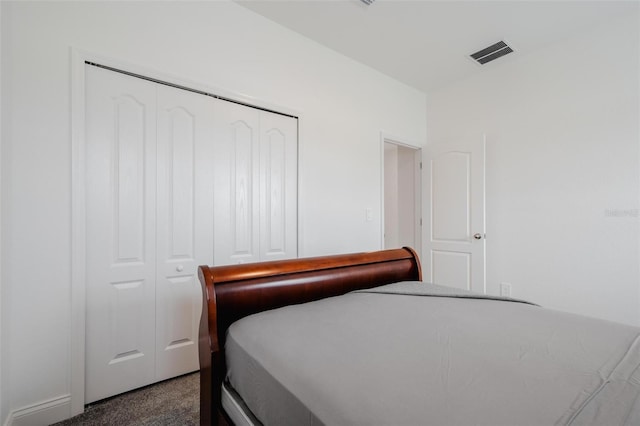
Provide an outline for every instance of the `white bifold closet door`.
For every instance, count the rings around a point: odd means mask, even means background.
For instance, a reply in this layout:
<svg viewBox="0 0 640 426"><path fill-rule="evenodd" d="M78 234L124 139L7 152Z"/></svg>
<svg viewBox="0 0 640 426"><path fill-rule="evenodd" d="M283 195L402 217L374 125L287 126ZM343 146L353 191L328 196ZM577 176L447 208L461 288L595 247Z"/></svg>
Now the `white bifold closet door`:
<svg viewBox="0 0 640 426"><path fill-rule="evenodd" d="M290 117L226 102L219 101L216 106L215 122L216 140L214 157L225 161L216 162L215 173L216 178L215 205L215 264L220 265L292 258L297 256L297 119Z"/></svg>
<svg viewBox="0 0 640 426"><path fill-rule="evenodd" d="M85 150L86 200L86 403L94 401L198 369L198 329L201 306L201 291L197 276L198 264L225 264L297 257L297 119L222 100L86 64Z"/></svg>
<svg viewBox="0 0 640 426"><path fill-rule="evenodd" d="M213 174L211 163L213 152L213 104L207 97L91 66L86 66L86 190L87 246L86 402L90 402L171 377L198 369L197 346L201 299L197 274L198 264L210 264L213 259Z"/></svg>
<svg viewBox="0 0 640 426"><path fill-rule="evenodd" d="M197 350L199 320L201 311L201 293L197 266L213 262L213 198L214 186L212 162L214 139L212 115L214 111L212 99L199 94L157 84L157 160L156 257L157 261L156 284L156 380L162 380L199 369Z"/></svg>

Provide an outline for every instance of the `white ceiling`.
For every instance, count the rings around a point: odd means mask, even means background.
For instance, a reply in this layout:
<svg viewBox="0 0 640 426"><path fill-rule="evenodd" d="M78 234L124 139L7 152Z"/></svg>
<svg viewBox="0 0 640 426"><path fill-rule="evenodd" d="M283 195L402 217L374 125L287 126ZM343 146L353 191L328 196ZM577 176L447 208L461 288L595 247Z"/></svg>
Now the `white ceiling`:
<svg viewBox="0 0 640 426"><path fill-rule="evenodd" d="M472 1L446 0L377 0L370 7L358 0L237 0L238 3L259 14L328 47L409 85L427 92L488 68L498 66L533 51L607 21L631 13L638 15L639 0L623 1L608 0L594 1L521 0L501 1L476 0ZM500 40L506 40L517 51L484 66L478 66L467 57L471 54Z"/></svg>

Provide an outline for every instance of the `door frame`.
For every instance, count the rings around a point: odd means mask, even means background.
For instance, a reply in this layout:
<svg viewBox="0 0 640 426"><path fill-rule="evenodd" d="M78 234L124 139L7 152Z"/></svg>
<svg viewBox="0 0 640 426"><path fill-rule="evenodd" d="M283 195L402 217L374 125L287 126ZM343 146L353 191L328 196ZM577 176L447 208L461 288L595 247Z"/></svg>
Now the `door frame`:
<svg viewBox="0 0 640 426"><path fill-rule="evenodd" d="M406 140L381 132L380 137L380 153L381 163L380 184L381 192L380 197L381 201L380 208L380 216L381 220L380 227L380 249L384 249L385 235L385 158L384 149L386 143L414 150L419 157L419 166L415 175L414 187L415 211L415 221L414 225L416 242L416 247L412 247L420 256L423 251L424 230L422 224L422 219L424 198L422 194L423 179L421 166L423 161L423 147L416 143L406 141Z"/></svg>
<svg viewBox="0 0 640 426"><path fill-rule="evenodd" d="M298 194L297 217L297 256L302 256L302 221L300 205L302 192L299 166L303 144L302 131L303 115L301 111L231 91L188 80L154 69L78 48L70 47L71 99L71 240L70 343L69 371L70 377L70 417L84 412L85 392L86 273L86 209L85 184L86 180L85 139L85 63L95 63L140 76L163 83L210 94L250 106L297 117L298 121L298 175L297 180Z"/></svg>

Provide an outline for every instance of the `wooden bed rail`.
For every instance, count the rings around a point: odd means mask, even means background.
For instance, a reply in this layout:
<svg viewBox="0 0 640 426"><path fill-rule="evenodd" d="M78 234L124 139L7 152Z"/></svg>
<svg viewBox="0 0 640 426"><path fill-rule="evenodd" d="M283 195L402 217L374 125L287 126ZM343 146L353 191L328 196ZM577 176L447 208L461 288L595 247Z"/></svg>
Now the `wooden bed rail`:
<svg viewBox="0 0 640 426"><path fill-rule="evenodd" d="M200 415L201 425L217 424L220 416L224 412L221 405L221 386L226 374L224 342L228 327L239 319L252 314L288 305L302 303L343 294L355 290L374 287L400 281L422 279L420 260L412 248L403 248L365 253L338 255L216 267L200 266L199 275L203 293L203 305L199 333L200 385Z"/></svg>

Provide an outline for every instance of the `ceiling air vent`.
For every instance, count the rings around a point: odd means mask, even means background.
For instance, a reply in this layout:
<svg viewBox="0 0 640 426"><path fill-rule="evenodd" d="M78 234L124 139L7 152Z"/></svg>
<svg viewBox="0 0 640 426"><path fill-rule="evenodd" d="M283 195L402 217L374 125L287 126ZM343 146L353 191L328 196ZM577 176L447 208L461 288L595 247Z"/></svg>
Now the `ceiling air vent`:
<svg viewBox="0 0 640 426"><path fill-rule="evenodd" d="M473 60L482 65L501 57L514 51L512 48L503 41L501 41L486 48L472 54L470 56Z"/></svg>
<svg viewBox="0 0 640 426"><path fill-rule="evenodd" d="M359 0L363 3L367 5L371 5L375 0Z"/></svg>

